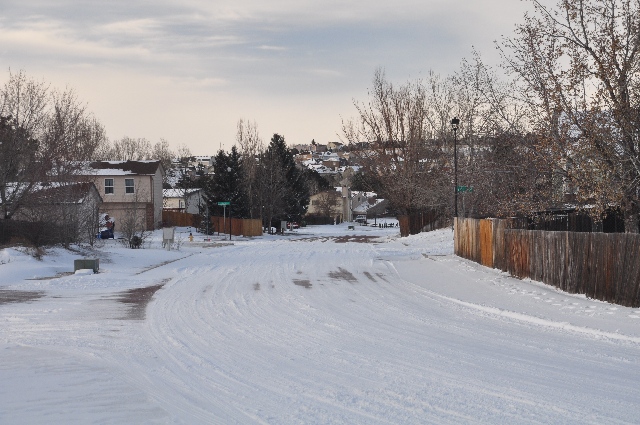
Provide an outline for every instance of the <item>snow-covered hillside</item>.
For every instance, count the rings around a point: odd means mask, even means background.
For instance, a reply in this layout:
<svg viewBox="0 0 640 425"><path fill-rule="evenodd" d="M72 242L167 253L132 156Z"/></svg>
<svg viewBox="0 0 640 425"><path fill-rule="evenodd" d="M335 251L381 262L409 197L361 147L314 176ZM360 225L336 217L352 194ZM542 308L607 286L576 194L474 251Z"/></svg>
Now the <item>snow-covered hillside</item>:
<svg viewBox="0 0 640 425"><path fill-rule="evenodd" d="M199 235L189 243L187 229L180 229L180 250L161 250L159 231L143 250L130 250L109 239L92 255L100 258L100 274L73 273L73 259L83 257L63 250L52 250L39 261L18 249L0 250L0 423L95 423L274 424L325 423L363 424L486 423L637 423L640 413L640 311L565 294L535 282L517 280L452 255L452 233L450 229L399 239L398 229L339 225L302 228L283 236L225 240L217 236L209 243Z"/></svg>

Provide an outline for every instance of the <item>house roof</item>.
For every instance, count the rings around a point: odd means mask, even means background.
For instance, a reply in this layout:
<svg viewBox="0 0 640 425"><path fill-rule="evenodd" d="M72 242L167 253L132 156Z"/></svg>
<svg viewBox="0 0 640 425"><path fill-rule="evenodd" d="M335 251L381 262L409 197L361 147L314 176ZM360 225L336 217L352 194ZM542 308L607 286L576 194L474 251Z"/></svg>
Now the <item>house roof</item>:
<svg viewBox="0 0 640 425"><path fill-rule="evenodd" d="M53 204L68 203L83 203L87 195L90 191L94 191L97 197L102 201L102 198L94 184L91 182L85 182L65 184L56 182L45 185L39 185L35 190L31 200L32 203L49 203Z"/></svg>
<svg viewBox="0 0 640 425"><path fill-rule="evenodd" d="M157 160L153 160L149 161L97 161L90 163L90 167L96 170L116 170L123 171L127 174L142 175L154 175L159 167L161 166L161 162Z"/></svg>
<svg viewBox="0 0 640 425"><path fill-rule="evenodd" d="M163 189L163 197L166 198L184 198L186 194L186 196L190 196L196 193L201 191L203 189L196 188L192 188L190 189Z"/></svg>

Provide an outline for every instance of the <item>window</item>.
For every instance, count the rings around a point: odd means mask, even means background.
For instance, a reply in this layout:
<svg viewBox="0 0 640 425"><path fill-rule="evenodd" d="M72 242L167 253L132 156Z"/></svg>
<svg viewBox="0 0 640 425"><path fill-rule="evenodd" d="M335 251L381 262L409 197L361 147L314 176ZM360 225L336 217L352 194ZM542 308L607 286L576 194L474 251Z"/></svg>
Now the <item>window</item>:
<svg viewBox="0 0 640 425"><path fill-rule="evenodd" d="M132 179L125 179L125 193L128 194L133 194L134 192L134 179L130 178Z"/></svg>
<svg viewBox="0 0 640 425"><path fill-rule="evenodd" d="M114 194L114 179L105 179L104 185L105 189L105 194Z"/></svg>

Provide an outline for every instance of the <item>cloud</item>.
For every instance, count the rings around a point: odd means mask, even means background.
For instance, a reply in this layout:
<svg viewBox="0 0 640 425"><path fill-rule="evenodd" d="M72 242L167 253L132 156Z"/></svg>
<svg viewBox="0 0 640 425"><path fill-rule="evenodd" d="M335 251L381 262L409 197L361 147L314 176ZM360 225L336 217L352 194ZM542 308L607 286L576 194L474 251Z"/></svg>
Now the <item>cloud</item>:
<svg viewBox="0 0 640 425"><path fill-rule="evenodd" d="M314 76L323 77L339 77L343 76L343 73L339 71L331 69L311 69L307 71L309 72L308 73Z"/></svg>
<svg viewBox="0 0 640 425"><path fill-rule="evenodd" d="M274 46L266 45L262 45L258 47L258 49L268 51L284 51L288 50L288 48L283 46Z"/></svg>
<svg viewBox="0 0 640 425"><path fill-rule="evenodd" d="M217 119L216 125L225 126L223 130L208 128L224 140L234 140L236 118L274 120L275 130L287 134L288 140L330 140L338 129L329 127L333 116L350 115L352 111L339 109L338 104L351 109L351 98L365 96L375 68L384 67L391 81L404 82L432 70L445 75L457 70L463 57L470 54L472 44L477 47L486 59L494 52L492 41L509 32L521 12L530 3L511 0L398 0L391 2L320 0L237 0L233 1L189 0L132 1L128 0L3 0L0 22L0 62L15 69L35 70L47 80L47 72L60 80L81 85L80 97L87 97L93 104L117 107L126 98L127 112L100 110L117 134L137 134L144 138L142 123L161 126L165 135L179 134L182 129L170 131L171 119L156 125L156 117L171 111L154 112L153 108L175 108L175 114L197 115L198 107ZM134 106L144 110L149 120L136 119ZM193 129L192 140L209 140L209 134L196 135ZM307 113L300 105L313 105ZM136 124L136 132L126 129Z"/></svg>
<svg viewBox="0 0 640 425"><path fill-rule="evenodd" d="M133 19L109 22L105 24L98 26L97 31L103 33L105 36L111 34L121 36L133 36L137 37L146 36L151 36L156 35L162 24L157 19L147 18L143 18L141 19Z"/></svg>
<svg viewBox="0 0 640 425"><path fill-rule="evenodd" d="M53 22L33 24L19 28L0 28L0 43L5 45L7 49L18 51L28 51L32 56L47 57L56 57L62 62L69 60L78 60L99 59L103 60L124 59L152 59L151 52L143 46L137 45L124 46L120 45L109 45L105 40L95 41L84 39L66 28Z"/></svg>

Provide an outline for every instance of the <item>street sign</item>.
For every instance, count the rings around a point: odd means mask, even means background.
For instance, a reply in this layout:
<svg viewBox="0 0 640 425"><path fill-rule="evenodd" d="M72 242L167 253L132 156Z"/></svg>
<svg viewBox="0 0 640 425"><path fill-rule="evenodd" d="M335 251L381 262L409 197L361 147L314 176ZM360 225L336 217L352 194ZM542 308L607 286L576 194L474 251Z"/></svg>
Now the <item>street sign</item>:
<svg viewBox="0 0 640 425"><path fill-rule="evenodd" d="M473 192L473 187L467 186L457 186L457 192L460 193L469 192Z"/></svg>
<svg viewBox="0 0 640 425"><path fill-rule="evenodd" d="M230 202L218 202L217 205L222 206L229 206L230 204Z"/></svg>

